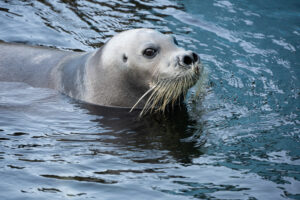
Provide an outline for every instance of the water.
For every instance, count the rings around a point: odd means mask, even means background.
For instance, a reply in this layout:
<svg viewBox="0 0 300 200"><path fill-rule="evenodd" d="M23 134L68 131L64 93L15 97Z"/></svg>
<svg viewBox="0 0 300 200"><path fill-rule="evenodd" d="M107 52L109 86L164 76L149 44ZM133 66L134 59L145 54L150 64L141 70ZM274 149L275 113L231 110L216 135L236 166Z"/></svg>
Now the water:
<svg viewBox="0 0 300 200"><path fill-rule="evenodd" d="M300 4L297 0L283 1L250 1L217 0L211 1L188 0L160 1L150 0L96 1L92 0L72 1L67 0L55 1L0 1L0 40L8 42L16 42L76 51L91 51L105 43L112 35L124 30L143 27L154 28L165 33L175 34L180 45L198 52L208 72L207 90L204 98L196 101L190 99L186 110L178 110L170 116L162 117L154 116L140 121L136 121L136 113L130 113L126 110L109 109L80 103L50 89L33 88L23 83L0 83L0 199L186 199L300 199L300 120L299 115L300 103L299 99L300 89ZM193 88L189 94L193 95Z"/></svg>

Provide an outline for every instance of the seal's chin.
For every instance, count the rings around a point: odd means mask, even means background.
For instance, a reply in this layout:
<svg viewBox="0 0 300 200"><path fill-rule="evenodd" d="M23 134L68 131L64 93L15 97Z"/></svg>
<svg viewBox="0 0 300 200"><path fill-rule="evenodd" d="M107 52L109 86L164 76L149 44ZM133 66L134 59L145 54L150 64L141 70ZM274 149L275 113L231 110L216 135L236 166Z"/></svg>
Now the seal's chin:
<svg viewBox="0 0 300 200"><path fill-rule="evenodd" d="M152 82L150 88L137 102L132 108L131 111L135 108L142 99L147 98L147 100L140 114L142 116L148 113L165 112L168 105L171 105L173 109L176 103L182 99L179 97L183 96L185 97L187 92L191 87L195 85L199 78L202 68L200 63L195 63L189 69L178 72L176 74L172 74L167 77L161 78L158 77L157 80Z"/></svg>

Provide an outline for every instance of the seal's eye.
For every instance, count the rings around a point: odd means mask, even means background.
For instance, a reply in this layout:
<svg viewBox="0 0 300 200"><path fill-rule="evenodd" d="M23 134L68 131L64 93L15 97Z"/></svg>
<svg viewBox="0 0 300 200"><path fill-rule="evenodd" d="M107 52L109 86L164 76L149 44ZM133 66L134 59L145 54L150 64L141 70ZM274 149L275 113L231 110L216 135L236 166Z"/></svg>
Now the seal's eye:
<svg viewBox="0 0 300 200"><path fill-rule="evenodd" d="M143 55L148 58L154 58L156 56L157 52L157 50L152 48L148 48L143 51Z"/></svg>

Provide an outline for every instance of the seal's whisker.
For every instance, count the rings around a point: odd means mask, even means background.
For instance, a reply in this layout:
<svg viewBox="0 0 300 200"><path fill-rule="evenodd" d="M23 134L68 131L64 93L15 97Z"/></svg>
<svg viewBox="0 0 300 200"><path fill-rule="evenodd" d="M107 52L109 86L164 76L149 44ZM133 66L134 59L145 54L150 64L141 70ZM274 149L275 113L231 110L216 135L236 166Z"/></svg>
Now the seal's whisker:
<svg viewBox="0 0 300 200"><path fill-rule="evenodd" d="M166 78L159 77L157 70L154 70L153 74L156 80L151 88L147 91L142 96L132 108L131 111L138 105L138 103L148 95L149 96L140 114L140 117L148 113L160 112L165 113L166 109L169 104L174 108L176 102L181 101L181 95L185 96L189 88L193 86L197 81L199 77L194 71L195 65L190 70L174 74L172 77Z"/></svg>
<svg viewBox="0 0 300 200"><path fill-rule="evenodd" d="M151 106L150 102L153 101L153 97L157 92L161 86L162 85L157 85L157 84L153 86L153 90L154 90L146 102L144 107L140 114L141 117L143 114L148 112L151 107L150 104Z"/></svg>
<svg viewBox="0 0 300 200"><path fill-rule="evenodd" d="M154 89L155 89L156 85L154 85L154 86L150 88L147 92L144 93L144 95L142 95L138 101L136 103L131 109L130 112L132 112L132 111L144 97L148 94Z"/></svg>
<svg viewBox="0 0 300 200"><path fill-rule="evenodd" d="M168 105L166 104L169 104L170 100L172 100L174 95L174 90L176 93L177 84L178 86L178 81L174 81L176 82L173 84L168 84L168 87L167 92L164 97L164 100L162 105L162 109L166 109L164 108Z"/></svg>

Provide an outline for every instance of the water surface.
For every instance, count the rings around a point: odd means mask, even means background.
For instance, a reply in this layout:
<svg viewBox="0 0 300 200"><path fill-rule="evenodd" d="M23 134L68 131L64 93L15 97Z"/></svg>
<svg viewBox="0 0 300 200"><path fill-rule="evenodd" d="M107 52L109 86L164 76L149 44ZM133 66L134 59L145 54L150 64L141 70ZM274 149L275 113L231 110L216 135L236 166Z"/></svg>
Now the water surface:
<svg viewBox="0 0 300 200"><path fill-rule="evenodd" d="M175 34L180 46L198 52L208 72L207 88L204 98L192 100L195 87L190 91L186 109L177 110L169 116L161 117L155 116L140 120L136 120L137 113L128 113L128 110L110 109L81 103L50 89L37 88L21 83L0 83L0 199L269 199L300 199L300 117L300 80L300 4L297 0L283 1L258 1L248 2L228 0L201 1L197 0L156 0L130 0L98 1L94 0L28 1L0 1L0 40L7 42L15 42L74 51L92 51L100 46L116 33L133 28L154 28L164 33Z"/></svg>

